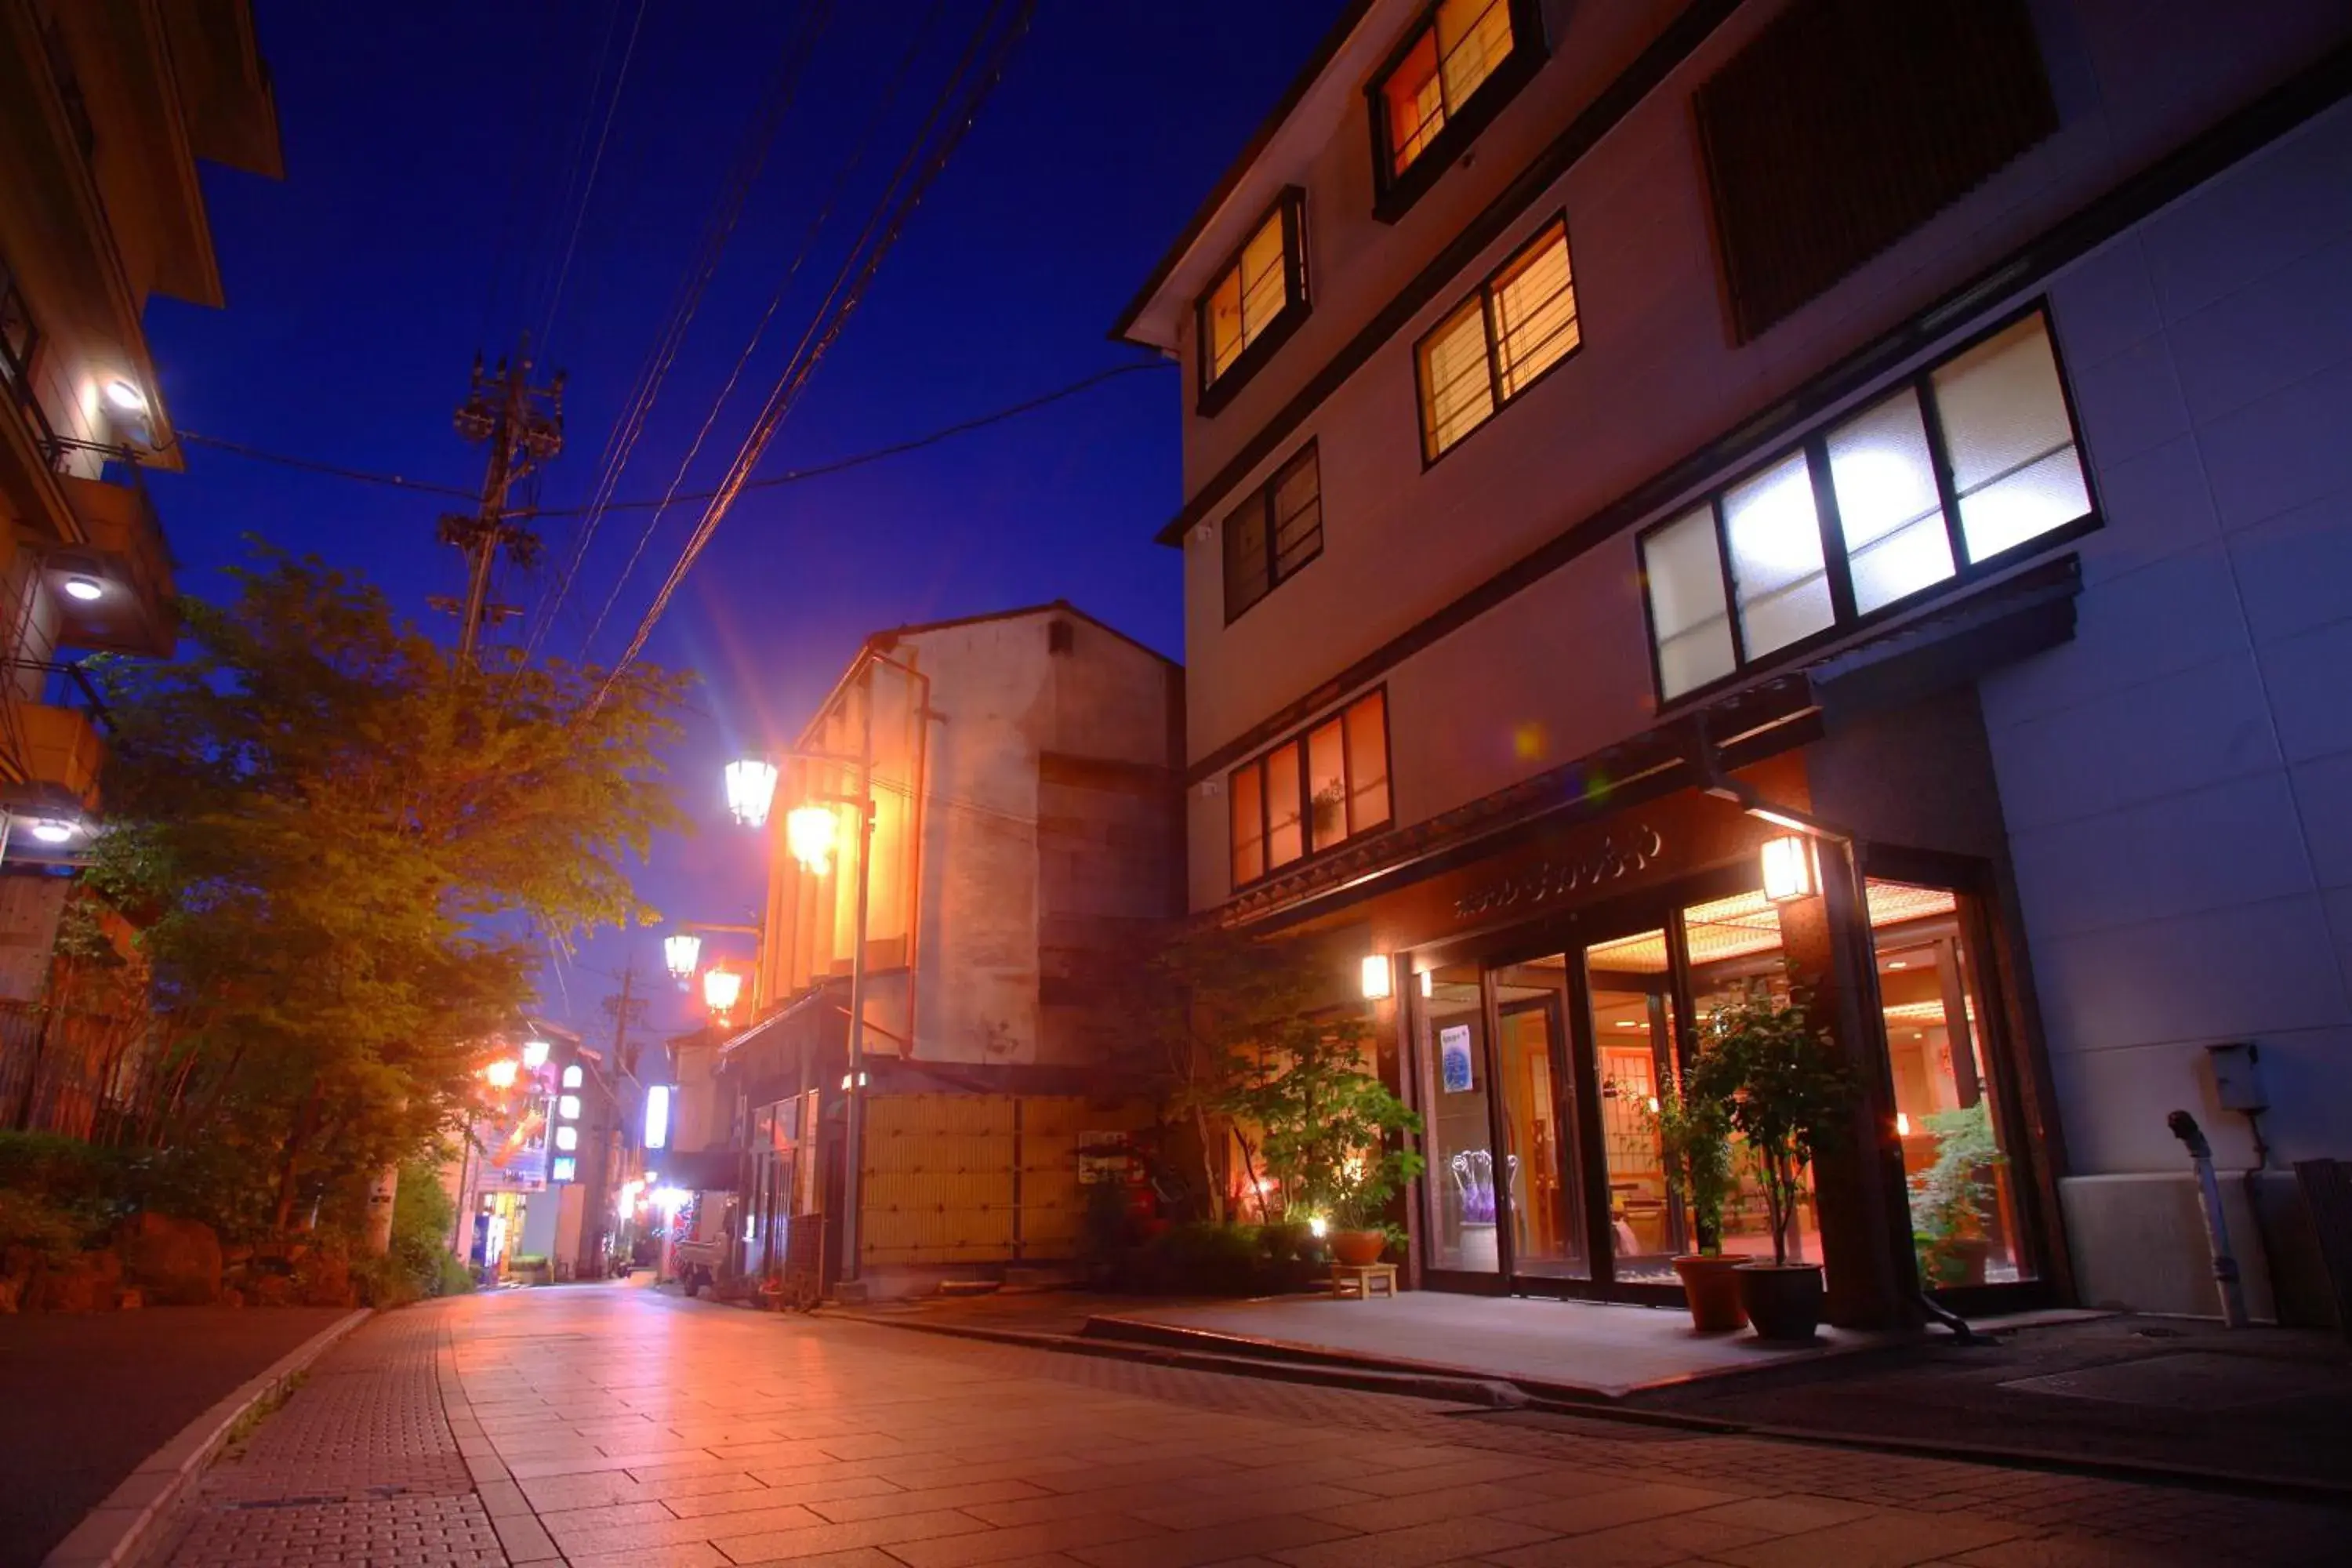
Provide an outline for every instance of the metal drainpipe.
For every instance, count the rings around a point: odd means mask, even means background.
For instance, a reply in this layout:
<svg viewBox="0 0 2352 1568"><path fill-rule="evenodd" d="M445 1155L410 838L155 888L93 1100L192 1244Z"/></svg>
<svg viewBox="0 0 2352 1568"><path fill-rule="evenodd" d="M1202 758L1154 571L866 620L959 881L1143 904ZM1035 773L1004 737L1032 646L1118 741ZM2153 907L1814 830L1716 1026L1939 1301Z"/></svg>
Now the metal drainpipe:
<svg viewBox="0 0 2352 1568"><path fill-rule="evenodd" d="M847 1055L848 1080L845 1107L843 1279L853 1282L861 1277L858 1254L862 1198L862 1152L865 1093L863 1014L874 816L873 797L873 683L870 663L866 672L861 706L858 871L854 922Z"/></svg>
<svg viewBox="0 0 2352 1568"><path fill-rule="evenodd" d="M2185 1110L2176 1110L2167 1117L2168 1130L2188 1148L2199 1183L2209 1246L2225 1326L2233 1329L2247 1327L2249 1320L2239 1267L2231 1252L2210 1146L2194 1117Z"/></svg>

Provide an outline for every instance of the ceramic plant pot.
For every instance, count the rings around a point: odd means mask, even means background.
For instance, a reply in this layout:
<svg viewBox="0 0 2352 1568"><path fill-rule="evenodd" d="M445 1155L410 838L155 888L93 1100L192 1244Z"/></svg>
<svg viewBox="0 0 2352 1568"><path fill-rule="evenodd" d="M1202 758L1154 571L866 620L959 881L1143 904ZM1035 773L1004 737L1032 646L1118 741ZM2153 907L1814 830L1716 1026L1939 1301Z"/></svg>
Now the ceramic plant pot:
<svg viewBox="0 0 2352 1568"><path fill-rule="evenodd" d="M1811 1343L1816 1338L1822 1312L1824 1287L1821 1267L1816 1264L1780 1265L1754 1262L1736 1269L1740 1301L1759 1339L1780 1343Z"/></svg>
<svg viewBox="0 0 2352 1568"><path fill-rule="evenodd" d="M1387 1238L1383 1230L1346 1231L1335 1230L1327 1238L1334 1257L1341 1265L1356 1268L1367 1267L1379 1263L1386 1247Z"/></svg>
<svg viewBox="0 0 2352 1568"><path fill-rule="evenodd" d="M1695 1329L1703 1332L1732 1331L1746 1327L1748 1320L1741 1301L1739 1276L1745 1258L1717 1254L1692 1254L1674 1257L1673 1265L1681 1280Z"/></svg>

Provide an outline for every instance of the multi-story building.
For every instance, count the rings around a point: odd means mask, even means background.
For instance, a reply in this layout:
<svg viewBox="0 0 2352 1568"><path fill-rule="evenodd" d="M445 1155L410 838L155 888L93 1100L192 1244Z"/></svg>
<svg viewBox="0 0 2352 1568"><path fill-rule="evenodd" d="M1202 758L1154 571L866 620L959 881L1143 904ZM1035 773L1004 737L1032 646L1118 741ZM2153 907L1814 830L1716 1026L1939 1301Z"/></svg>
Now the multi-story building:
<svg viewBox="0 0 2352 1568"><path fill-rule="evenodd" d="M1865 1087L1852 1148L1813 1170L1798 1246L1826 1263L1834 1320L1901 1320L1923 1283L1963 1305L2046 1298L2211 1313L2216 1300L2195 1185L2167 1113L2190 1110L2218 1148L2232 1237L2258 1314L2309 1300L2293 1162L2352 1152L2352 22L2341 1L1664 0L1355 0L1115 327L1183 365L1183 501L1160 536L1185 563L1190 906L1234 925L1316 940L1336 983L1374 996L1399 1082L1423 1112L1430 1173L1412 1195L1414 1268L1426 1287L1647 1300L1671 1290L1667 1258L1689 1246L1645 1108L1719 998L1794 976ZM1907 1205L1942 1157L1989 1187L1958 1214ZM1750 1192L1733 1212L1734 1247L1765 1245Z"/></svg>
<svg viewBox="0 0 2352 1568"><path fill-rule="evenodd" d="M176 641L170 556L141 473L182 466L180 445L142 322L153 294L218 307L225 298L195 164L203 159L272 176L281 174L276 109L246 0L0 0L0 862L19 875L0 876L0 918L12 951L0 971L0 1006L42 997L65 886L40 872L70 858L97 804L105 748L97 701L71 661L85 651L166 656ZM0 1061L15 1068L31 1121L82 1131L104 1089L75 1073L107 1053L97 1048L50 1052L37 1086L15 1013L0 1024Z"/></svg>
<svg viewBox="0 0 2352 1568"><path fill-rule="evenodd" d="M770 877L753 1005L764 1017L725 1045L717 1065L748 1160L739 1192L746 1272L761 1277L781 1268L794 1220L824 1215L827 1279L849 1278L879 1295L1027 1263L1068 1263L1078 1237L1080 1148L1109 1145L1149 1121L1152 1064L1121 998L1131 965L1183 906L1177 787L1183 679L1177 665L1064 603L874 634L786 755L767 829ZM862 1079L850 1095L851 1017L862 1017ZM851 1115L861 1114L859 1160L845 1163Z"/></svg>

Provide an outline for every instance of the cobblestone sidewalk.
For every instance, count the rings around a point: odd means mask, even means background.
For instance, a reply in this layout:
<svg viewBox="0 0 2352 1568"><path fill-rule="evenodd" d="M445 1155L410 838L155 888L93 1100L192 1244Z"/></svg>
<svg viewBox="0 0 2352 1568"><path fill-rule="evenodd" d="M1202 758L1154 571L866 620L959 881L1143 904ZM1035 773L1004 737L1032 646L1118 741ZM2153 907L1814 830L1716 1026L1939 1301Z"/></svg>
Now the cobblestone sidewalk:
<svg viewBox="0 0 2352 1568"><path fill-rule="evenodd" d="M319 1363L283 1408L262 1422L241 1452L214 1465L153 1562L175 1568L507 1568L507 1561L442 1410L434 1371L446 1306L387 1314L372 1321Z"/></svg>
<svg viewBox="0 0 2352 1568"><path fill-rule="evenodd" d="M1299 1568L1395 1568L1473 1561L1513 1568L1664 1568L1676 1563L1751 1568L2055 1568L2335 1563L2350 1515L2317 1506L1569 1417L1513 1414L895 1331L864 1323L767 1317L625 1289L584 1287L506 1293L387 1316L337 1350L238 1458L214 1470L165 1562L188 1568L565 1563L571 1568L729 1568L821 1561L828 1568L1180 1568L1245 1561Z"/></svg>

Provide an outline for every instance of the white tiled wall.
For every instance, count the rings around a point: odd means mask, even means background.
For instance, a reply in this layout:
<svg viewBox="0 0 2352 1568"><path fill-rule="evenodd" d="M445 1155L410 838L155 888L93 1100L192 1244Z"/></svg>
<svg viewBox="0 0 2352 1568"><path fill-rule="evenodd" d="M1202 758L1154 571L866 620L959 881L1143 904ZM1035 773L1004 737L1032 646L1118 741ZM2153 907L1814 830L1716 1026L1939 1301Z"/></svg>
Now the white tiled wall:
<svg viewBox="0 0 2352 1568"><path fill-rule="evenodd" d="M2252 1163L2246 1121L2214 1105L2201 1047L2215 1040L2256 1039L2273 1108L2264 1123L2279 1159L2352 1154L2352 106L2342 105L2088 258L2053 285L2053 309L2109 524L2083 546L2085 579L2076 640L1985 682L1982 703L1999 774L2074 1174L2183 1172L2164 1113L2185 1107L2208 1127L2225 1165ZM2074 1239L2086 1279L2136 1279L2101 1249L2141 1245L2148 1214L2125 1226L2108 1201L2078 1211Z"/></svg>

